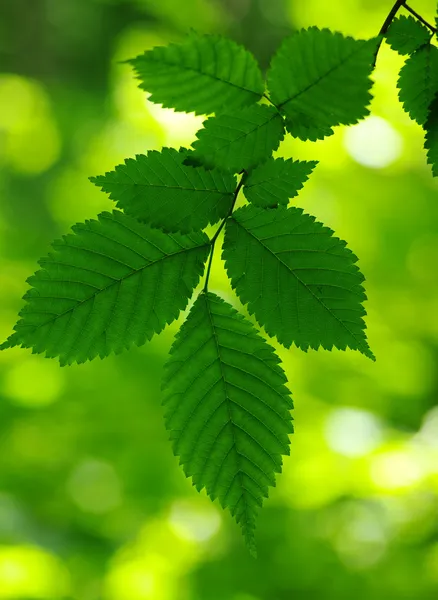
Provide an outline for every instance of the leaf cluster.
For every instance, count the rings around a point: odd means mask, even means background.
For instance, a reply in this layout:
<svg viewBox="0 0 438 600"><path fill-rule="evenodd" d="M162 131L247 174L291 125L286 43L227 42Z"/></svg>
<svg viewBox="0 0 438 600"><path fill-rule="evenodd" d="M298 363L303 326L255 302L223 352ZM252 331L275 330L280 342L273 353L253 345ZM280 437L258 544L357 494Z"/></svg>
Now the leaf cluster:
<svg viewBox="0 0 438 600"><path fill-rule="evenodd" d="M390 26L386 36L386 40L393 50L408 57L400 72L398 81L399 97L405 110L413 120L423 127L425 134L425 148L427 152L428 162L432 167L433 176L438 176L438 48L434 43L437 33L432 32L420 21L410 15L397 17Z"/></svg>
<svg viewBox="0 0 438 600"><path fill-rule="evenodd" d="M316 167L316 162L278 158L274 154L286 134L305 140L319 140L333 134L334 126L355 124L369 113L371 76L380 39L360 40L313 26L288 37L273 58L265 82L257 62L246 49L223 37L191 33L182 43L155 48L131 60L141 88L150 93L149 100L178 110L207 116L191 148L153 150L129 159L108 173L90 179L114 200L117 209L72 227L72 233L53 243L51 253L40 261L41 268L28 280L30 286L14 332L0 348L19 346L59 359L62 365L81 363L144 343L181 315L206 270L205 281L172 345L163 382L165 421L175 452L194 485L229 510L241 527L250 551L255 553L254 533L257 513L281 469L283 456L288 454L292 402L284 373L274 347L269 344L251 321L208 289L213 252L224 230L222 255L232 288L256 323L286 348L356 350L374 360L365 335L364 278L357 266L357 257L333 231L289 202L296 197ZM437 49L431 42L429 32L415 20L403 17L394 21L386 36L391 47L409 57L400 75L400 97L410 115L426 128L429 159L436 173L438 137L438 86ZM210 238L204 230L217 224L217 229ZM247 204L235 210L240 199Z"/></svg>

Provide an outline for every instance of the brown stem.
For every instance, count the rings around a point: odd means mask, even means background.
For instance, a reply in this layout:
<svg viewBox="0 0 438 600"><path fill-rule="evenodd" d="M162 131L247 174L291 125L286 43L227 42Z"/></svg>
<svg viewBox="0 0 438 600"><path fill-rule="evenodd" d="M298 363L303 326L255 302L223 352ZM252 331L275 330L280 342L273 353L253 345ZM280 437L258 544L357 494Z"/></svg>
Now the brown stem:
<svg viewBox="0 0 438 600"><path fill-rule="evenodd" d="M436 34L437 33L437 29L428 22L418 13L412 8L405 3L404 4L404 8L409 12L418 20L424 24L427 27L434 33Z"/></svg>
<svg viewBox="0 0 438 600"><path fill-rule="evenodd" d="M396 0L396 1L393 7L387 17L380 30L379 34L380 36L384 36L387 32L393 20L401 7L405 5L405 0Z"/></svg>

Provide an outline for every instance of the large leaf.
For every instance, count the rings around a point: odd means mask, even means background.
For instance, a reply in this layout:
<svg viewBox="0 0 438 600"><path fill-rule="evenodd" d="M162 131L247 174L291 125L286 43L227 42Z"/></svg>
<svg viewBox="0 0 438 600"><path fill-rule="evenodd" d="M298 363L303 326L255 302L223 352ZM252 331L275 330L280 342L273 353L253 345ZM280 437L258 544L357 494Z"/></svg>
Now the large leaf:
<svg viewBox="0 0 438 600"><path fill-rule="evenodd" d="M424 125L428 116L430 106L438 90L438 48L429 44L422 47L409 57L401 70L398 82L399 92L399 97L405 109L413 120L417 121L420 125Z"/></svg>
<svg viewBox="0 0 438 600"><path fill-rule="evenodd" d="M40 261L41 268L29 280L31 288L25 296L26 304L20 314L21 318L15 327L15 333L3 344L2 349L18 345L32 348L35 353L45 353L49 357L59 357L61 364L81 363L99 356L103 358L113 352L119 352L133 344L141 345L179 316L180 310L184 309L203 271L209 248L209 240L205 234L200 233L184 236L180 234L167 235L159 230L140 223L118 211L99 214L99 220L91 220L73 226L73 232L53 244L54 252Z"/></svg>
<svg viewBox="0 0 438 600"><path fill-rule="evenodd" d="M193 157L209 167L215 166L235 172L252 168L267 158L279 145L284 136L283 120L275 108L264 105L257 105L232 113L228 113L210 118L204 123L204 127L197 132L198 140L193 143L194 152Z"/></svg>
<svg viewBox="0 0 438 600"><path fill-rule="evenodd" d="M123 165L117 166L115 170L103 176L91 178L92 182L99 186L117 202L117 206L138 219L168 231L188 232L197 229L202 229L209 224L213 224L224 217L230 209L236 184L234 176L215 170L207 171L203 168L193 168L184 164L185 154L169 148L164 148L161 152L151 151L146 155L139 155L134 159L127 159Z"/></svg>
<svg viewBox="0 0 438 600"><path fill-rule="evenodd" d="M268 86L272 100L287 117L286 127L291 134L302 139L316 140L333 133L332 127L341 124L352 124L369 114L368 105L371 98L370 90L372 83L370 79L378 40L357 40L329 30L312 27L295 33L285 40L273 59L268 74Z"/></svg>
<svg viewBox="0 0 438 600"><path fill-rule="evenodd" d="M426 132L425 149L427 150L428 162L432 167L432 172L435 177L438 177L438 95L437 95L431 105L428 117L424 127Z"/></svg>
<svg viewBox="0 0 438 600"><path fill-rule="evenodd" d="M227 223L223 255L231 282L241 300L271 336L276 336L279 342L289 348L293 342L302 350L323 348L356 349L373 359L365 337L363 316L365 311L361 304L366 298L362 285L364 279L355 264L358 258L346 247L346 243L333 236L333 232L297 208L264 209L248 205L236 211Z"/></svg>
<svg viewBox="0 0 438 600"><path fill-rule="evenodd" d="M386 40L392 49L403 55L411 54L422 46L430 41L431 34L426 27L411 15L407 16L403 15L393 20L386 35Z"/></svg>
<svg viewBox="0 0 438 600"><path fill-rule="evenodd" d="M249 174L243 189L245 196L252 204L266 208L273 207L280 205L287 205L290 198L297 196L299 191L307 180L318 162L312 161L294 161L291 159L285 160L282 158L275 159L269 158L266 162L253 169Z"/></svg>
<svg viewBox="0 0 438 600"><path fill-rule="evenodd" d="M164 47L156 47L130 61L137 74L141 88L151 93L149 100L180 111L207 114L220 111L237 109L257 102L265 91L262 75L253 55L234 42L216 35L202 35L192 32L182 43L169 45Z"/></svg>
<svg viewBox="0 0 438 600"><path fill-rule="evenodd" d="M286 384L286 378L273 349L236 310L212 293L201 293L174 342L164 378L166 427L170 431L175 454L180 457L186 475L191 477L198 490L204 488L212 499L218 498L223 508L228 508L242 528L244 536L251 551L255 551L254 534L257 509L268 495L268 485L275 485L275 473L281 471L282 455L289 454L289 433L293 432L290 411L292 404Z"/></svg>

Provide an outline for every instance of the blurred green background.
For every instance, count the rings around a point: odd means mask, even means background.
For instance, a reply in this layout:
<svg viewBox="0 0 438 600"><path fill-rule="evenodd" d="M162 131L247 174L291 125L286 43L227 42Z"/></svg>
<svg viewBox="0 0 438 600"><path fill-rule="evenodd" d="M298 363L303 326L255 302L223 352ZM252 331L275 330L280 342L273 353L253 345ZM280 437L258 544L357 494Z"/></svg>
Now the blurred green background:
<svg viewBox="0 0 438 600"><path fill-rule="evenodd" d="M160 407L160 375L177 323L147 345L117 357L62 369L54 362L19 349L0 353L0 598L27 600L352 600L432 600L438 598L438 180L433 180L422 149L423 133L400 108L395 85L403 59L384 46L379 56L371 117L351 129L338 128L334 136L316 144L286 139L278 154L322 161L296 202L342 236L360 257L360 266L367 278L369 339L378 361L374 364L356 352L308 352L280 349L295 401L295 433L282 476L260 516L257 536L259 560L251 559L231 518L203 494L198 495L180 469L168 443ZM11 331L29 276L51 241L75 223L112 208L112 202L87 180L110 169L127 157L164 146L189 145L203 120L148 104L124 61L155 45L180 39L189 29L220 32L250 47L264 68L285 34L307 25L328 26L359 38L376 35L393 2L388 0L0 0L0 335L3 340ZM210 287L238 307L217 255ZM432 21L436 7L435 0L412 0L412 5Z"/></svg>

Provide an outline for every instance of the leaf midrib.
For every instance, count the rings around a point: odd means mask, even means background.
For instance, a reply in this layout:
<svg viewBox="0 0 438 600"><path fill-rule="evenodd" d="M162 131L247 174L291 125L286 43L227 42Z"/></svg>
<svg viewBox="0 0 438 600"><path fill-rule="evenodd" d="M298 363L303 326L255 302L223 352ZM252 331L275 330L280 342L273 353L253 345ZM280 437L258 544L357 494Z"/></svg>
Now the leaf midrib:
<svg viewBox="0 0 438 600"><path fill-rule="evenodd" d="M279 104L278 106L279 110L289 103L295 100L303 94L304 94L308 91L313 87L319 84L321 81L346 64L353 56L361 51L366 43L366 41L361 44L360 48L358 48L353 51L344 59L341 62L334 66L323 74L317 79L295 95Z"/></svg>
<svg viewBox="0 0 438 600"><path fill-rule="evenodd" d="M364 344L363 340L357 338L355 334L346 326L344 322L340 320L324 302L305 284L287 264L278 257L279 256L267 246L256 236L239 222L235 218L231 217L231 219L258 242L265 249L288 270L313 298L319 302L323 307L356 341L358 344L359 348L364 349L366 354L370 354L370 351L366 344Z"/></svg>
<svg viewBox="0 0 438 600"><path fill-rule="evenodd" d="M223 368L219 341L217 336L209 301L208 295L204 293L204 298L215 344L220 366L221 376L226 400L225 401L232 434L233 443L237 456L238 475L243 499L244 497L245 515L245 524L248 529L245 533L251 539L251 534L248 523L249 513L248 505L246 497L247 490L243 484L241 464L241 455L238 449L234 428L236 425L232 418L230 406L232 402L231 398L229 398L227 386L227 382Z"/></svg>
<svg viewBox="0 0 438 600"><path fill-rule="evenodd" d="M250 93L261 98L262 96L262 92L258 92L253 90L226 80L198 69L192 67L188 67L179 63L173 63L163 59L159 60L155 59L155 57L150 57L149 60L158 64L164 64L168 66L180 68L185 71L189 71L203 76L230 86L248 93ZM152 96L154 93L152 91Z"/></svg>
<svg viewBox="0 0 438 600"><path fill-rule="evenodd" d="M142 267L134 270L125 277L115 279L103 288L98 290L95 294L92 294L72 307L63 312L51 319L34 327L32 331L37 331L40 327L48 325L56 321L60 318L74 311L87 302L96 298L100 293L105 292L113 286L115 285L119 285L131 277L148 268L160 262L179 254L183 254L195 250L199 250L204 247L208 247L209 243L202 244L203 245L181 250L164 256L154 261L153 261ZM39 299L43 299L45 297L40 295Z"/></svg>
<svg viewBox="0 0 438 600"><path fill-rule="evenodd" d="M278 112L275 112L270 118L262 123L258 123L258 124L247 121L252 125L254 125L254 128L247 132L244 132L239 136L231 140L226 140L227 143L219 147L212 149L210 153L211 154L215 155L219 152L223 151L223 149L228 147L238 142L243 138L247 137L263 127L267 125L276 118L280 118L282 120ZM210 135L215 138L219 139L224 139L226 138L221 138L215 133ZM217 127L227 127L233 129L235 129L228 126L221 125ZM200 139L198 136L198 142L202 141L202 136ZM208 131L205 129L200 132ZM203 137L205 140L205 134ZM195 151L196 153L196 146Z"/></svg>

